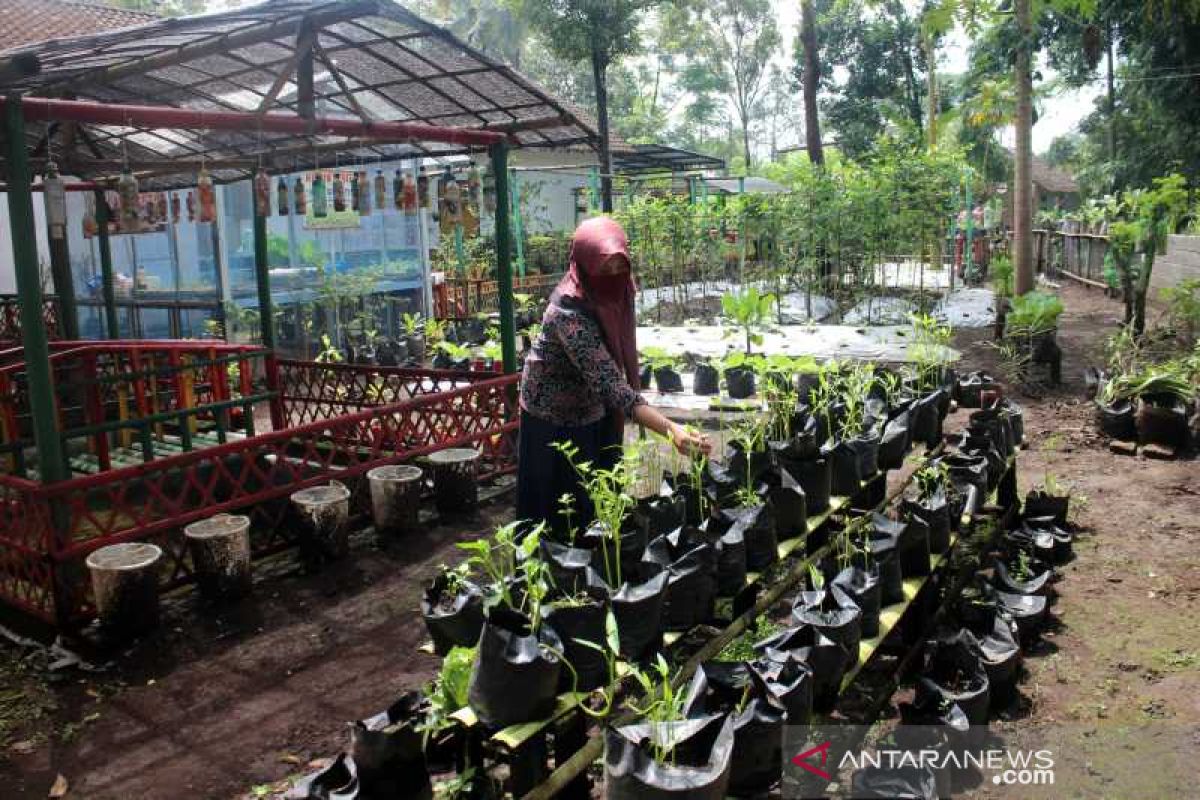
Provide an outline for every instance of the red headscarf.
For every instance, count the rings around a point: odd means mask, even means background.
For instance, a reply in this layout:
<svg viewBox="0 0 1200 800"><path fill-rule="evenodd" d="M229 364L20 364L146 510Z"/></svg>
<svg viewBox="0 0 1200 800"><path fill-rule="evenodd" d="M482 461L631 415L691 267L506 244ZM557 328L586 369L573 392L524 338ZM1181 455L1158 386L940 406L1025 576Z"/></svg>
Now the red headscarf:
<svg viewBox="0 0 1200 800"><path fill-rule="evenodd" d="M554 298L572 298L597 320L610 354L623 369L631 386L636 390L640 388L634 304L636 290L631 273L627 237L620 225L612 218L598 217L584 221L575 232L571 246L569 269L555 290ZM626 269L613 275L597 275L596 270L612 255L623 256Z"/></svg>

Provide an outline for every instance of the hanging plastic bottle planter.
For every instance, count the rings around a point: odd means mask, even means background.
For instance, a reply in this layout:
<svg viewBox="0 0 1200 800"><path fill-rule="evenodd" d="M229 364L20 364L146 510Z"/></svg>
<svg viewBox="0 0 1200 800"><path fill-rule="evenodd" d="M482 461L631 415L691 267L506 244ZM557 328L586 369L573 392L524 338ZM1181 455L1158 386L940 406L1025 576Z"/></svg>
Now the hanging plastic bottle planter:
<svg viewBox="0 0 1200 800"><path fill-rule="evenodd" d="M414 180L412 174L404 176L402 198L402 207L405 214L415 214L417 210L418 193L417 184Z"/></svg>
<svg viewBox="0 0 1200 800"><path fill-rule="evenodd" d="M495 175L489 164L485 170L482 181L482 201L484 210L489 214L494 214L496 207L496 186Z"/></svg>
<svg viewBox="0 0 1200 800"><path fill-rule="evenodd" d="M359 171L357 175L358 211L363 216L369 216L372 211L372 187L366 171Z"/></svg>
<svg viewBox="0 0 1200 800"><path fill-rule="evenodd" d="M196 219L196 193L193 191L188 191L186 198L187 218L189 222L194 222Z"/></svg>
<svg viewBox="0 0 1200 800"><path fill-rule="evenodd" d="M382 214L387 206L387 181L382 169L378 169L374 181L375 206Z"/></svg>
<svg viewBox="0 0 1200 800"><path fill-rule="evenodd" d="M212 178L206 168L202 167L199 174L197 183L198 217L201 223L214 223L216 219L216 207L215 190Z"/></svg>
<svg viewBox="0 0 1200 800"><path fill-rule="evenodd" d="M46 217L51 239L63 239L66 235L67 213L65 184L60 174L56 163L52 160L47 162L45 175L43 179L44 197Z"/></svg>
<svg viewBox="0 0 1200 800"><path fill-rule="evenodd" d="M84 196L85 206L82 222L82 231L85 239L89 239L96 235L98 231L98 226L96 218L96 205L94 196L89 193Z"/></svg>
<svg viewBox="0 0 1200 800"><path fill-rule="evenodd" d="M421 209L430 208L429 179L426 175L420 173L416 182L417 186L418 204Z"/></svg>
<svg viewBox="0 0 1200 800"><path fill-rule="evenodd" d="M352 172L350 175L349 197L351 210L357 213L361 213L361 185L358 173Z"/></svg>
<svg viewBox="0 0 1200 800"><path fill-rule="evenodd" d="M341 172L334 172L332 183L333 201L333 209L335 213L340 213L346 211L345 184Z"/></svg>
<svg viewBox="0 0 1200 800"><path fill-rule="evenodd" d="M442 232L450 232L458 225L462 223L462 191L457 181L447 167L442 177L440 217L440 224Z"/></svg>
<svg viewBox="0 0 1200 800"><path fill-rule="evenodd" d="M139 220L138 208L139 202L139 185L136 177L127 169L121 173L117 183L117 191L120 199L121 213L120 220L122 229L128 231L134 231L138 230Z"/></svg>
<svg viewBox="0 0 1200 800"><path fill-rule="evenodd" d="M288 185L285 178L281 176L278 180L276 189L277 199L278 216L287 216L290 211L290 202Z"/></svg>
<svg viewBox="0 0 1200 800"><path fill-rule="evenodd" d="M326 191L326 183L321 173L316 173L312 183L312 206L313 216L317 218L323 218L327 216L328 212L328 197Z"/></svg>
<svg viewBox="0 0 1200 800"><path fill-rule="evenodd" d="M302 217L307 216L307 196L304 178L302 176L296 178L294 182L294 206L296 215Z"/></svg>
<svg viewBox="0 0 1200 800"><path fill-rule="evenodd" d="M257 215L266 219L271 215L271 186L269 177L264 169L260 168L255 175L254 184L254 191Z"/></svg>
<svg viewBox="0 0 1200 800"><path fill-rule="evenodd" d="M170 204L171 220L173 224L179 224L181 217L181 201L178 193L172 191L169 202Z"/></svg>
<svg viewBox="0 0 1200 800"><path fill-rule="evenodd" d="M169 210L167 196L165 192L160 192L155 195L156 211L157 217L159 221L165 224L168 220L169 216Z"/></svg>

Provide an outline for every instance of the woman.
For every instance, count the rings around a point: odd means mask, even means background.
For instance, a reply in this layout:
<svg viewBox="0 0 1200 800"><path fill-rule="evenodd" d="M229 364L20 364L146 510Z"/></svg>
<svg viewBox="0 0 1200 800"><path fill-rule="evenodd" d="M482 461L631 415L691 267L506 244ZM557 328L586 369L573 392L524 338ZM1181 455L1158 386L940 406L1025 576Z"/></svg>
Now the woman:
<svg viewBox="0 0 1200 800"><path fill-rule="evenodd" d="M539 334L525 362L520 395L521 411L517 519L546 522L559 534L568 524L560 513L560 498L568 493L575 497L572 525L582 528L593 518L591 503L579 486L577 473L553 444L568 441L578 449L577 461L588 461L599 468L609 468L618 461L626 418L667 437L680 453L710 452L709 438L674 423L646 403L640 394L633 284L626 234L618 223L608 218L593 218L582 223L573 236L568 271L551 296Z"/></svg>

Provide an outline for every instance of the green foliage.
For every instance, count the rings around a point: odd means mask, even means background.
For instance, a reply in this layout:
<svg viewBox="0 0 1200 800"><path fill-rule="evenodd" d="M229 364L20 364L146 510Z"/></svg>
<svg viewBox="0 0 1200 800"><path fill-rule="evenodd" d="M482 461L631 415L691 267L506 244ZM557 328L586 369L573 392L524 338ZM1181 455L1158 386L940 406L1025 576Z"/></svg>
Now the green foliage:
<svg viewBox="0 0 1200 800"><path fill-rule="evenodd" d="M745 338L745 353L751 353L753 345L761 344L763 340L762 335L758 331L769 317L776 300L774 295L761 293L756 287L746 286L739 291L723 295L721 301L723 314L742 331Z"/></svg>
<svg viewBox="0 0 1200 800"><path fill-rule="evenodd" d="M938 323L936 319L929 315L915 314L910 317L911 325L909 355L916 371L917 388L924 393L937 388L940 382L942 369L950 362L951 354L949 347L952 335L951 326Z"/></svg>
<svg viewBox="0 0 1200 800"><path fill-rule="evenodd" d="M992 284L994 293L1001 298L1007 298L1012 296L1013 288L1014 267L1011 258L1006 254L999 254L993 257L989 268L992 275Z"/></svg>
<svg viewBox="0 0 1200 800"><path fill-rule="evenodd" d="M1185 343L1195 342L1200 328L1200 279L1190 279L1181 282L1175 286L1163 288L1160 295L1167 306L1167 313L1169 320Z"/></svg>
<svg viewBox="0 0 1200 800"><path fill-rule="evenodd" d="M429 711L423 720L415 726L415 730L423 735L425 742L441 731L454 726L451 715L468 705L468 690L475 657L475 648L453 647L443 660L438 674L430 684L425 688L424 693L429 701Z"/></svg>
<svg viewBox="0 0 1200 800"><path fill-rule="evenodd" d="M640 700L629 699L625 703L631 711L648 721L661 723L681 721L684 717L687 694L675 685L675 674L661 654L657 654L655 660L649 669L642 669L631 665L630 671L642 693ZM672 740L651 739L650 745L652 754L657 762L666 763L672 760L676 743Z"/></svg>
<svg viewBox="0 0 1200 800"><path fill-rule="evenodd" d="M1034 291L1012 298L1012 307L1006 318L1007 331L1012 334L1027 335L1035 335L1056 329L1058 318L1064 310L1063 304L1057 295L1039 291Z"/></svg>
<svg viewBox="0 0 1200 800"><path fill-rule="evenodd" d="M610 469L601 469L588 461L579 461L579 448L570 442L556 442L551 445L567 459L592 501L596 520L603 533L601 544L606 578L612 586L618 586L622 583L619 557L623 524L635 502L629 490L636 471L636 457L627 453Z"/></svg>
<svg viewBox="0 0 1200 800"><path fill-rule="evenodd" d="M753 646L758 642L771 637L780 631L781 627L764 614L754 619L744 632L724 647L717 656L717 661L736 662L751 661L758 656Z"/></svg>

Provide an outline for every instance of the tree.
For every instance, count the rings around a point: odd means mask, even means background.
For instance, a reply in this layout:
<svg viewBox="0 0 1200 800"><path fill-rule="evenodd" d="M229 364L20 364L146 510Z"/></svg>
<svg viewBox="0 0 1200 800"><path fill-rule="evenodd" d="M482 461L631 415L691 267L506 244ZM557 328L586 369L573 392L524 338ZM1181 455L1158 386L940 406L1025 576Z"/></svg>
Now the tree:
<svg viewBox="0 0 1200 800"><path fill-rule="evenodd" d="M513 0L543 34L545 45L557 56L565 61L576 62L586 59L590 62L594 87L600 143L602 210L612 212L612 167L608 97L608 70L621 56L637 52L640 44L639 25L644 11L657 4L660 0Z"/></svg>
<svg viewBox="0 0 1200 800"><path fill-rule="evenodd" d="M706 4L702 12L708 44L704 60L713 73L720 76L722 88L727 95L740 127L745 168L749 170L752 163L752 153L750 141L752 123L763 116L761 104L766 88L765 79L771 62L781 43L770 0L715 0Z"/></svg>
<svg viewBox="0 0 1200 800"><path fill-rule="evenodd" d="M804 61L800 77L803 88L806 145L809 157L813 164L820 165L824 163L823 149L818 115L817 92L821 75L815 11L812 0L801 0L801 19L800 40Z"/></svg>
<svg viewBox="0 0 1200 800"><path fill-rule="evenodd" d="M1019 38L1014 68L1014 80L1016 91L1016 107L1013 197L1014 294L1020 296L1034 289L1034 273L1032 227L1032 136L1033 114L1032 85L1032 44L1033 22L1031 0L1015 0L1014 9Z"/></svg>

